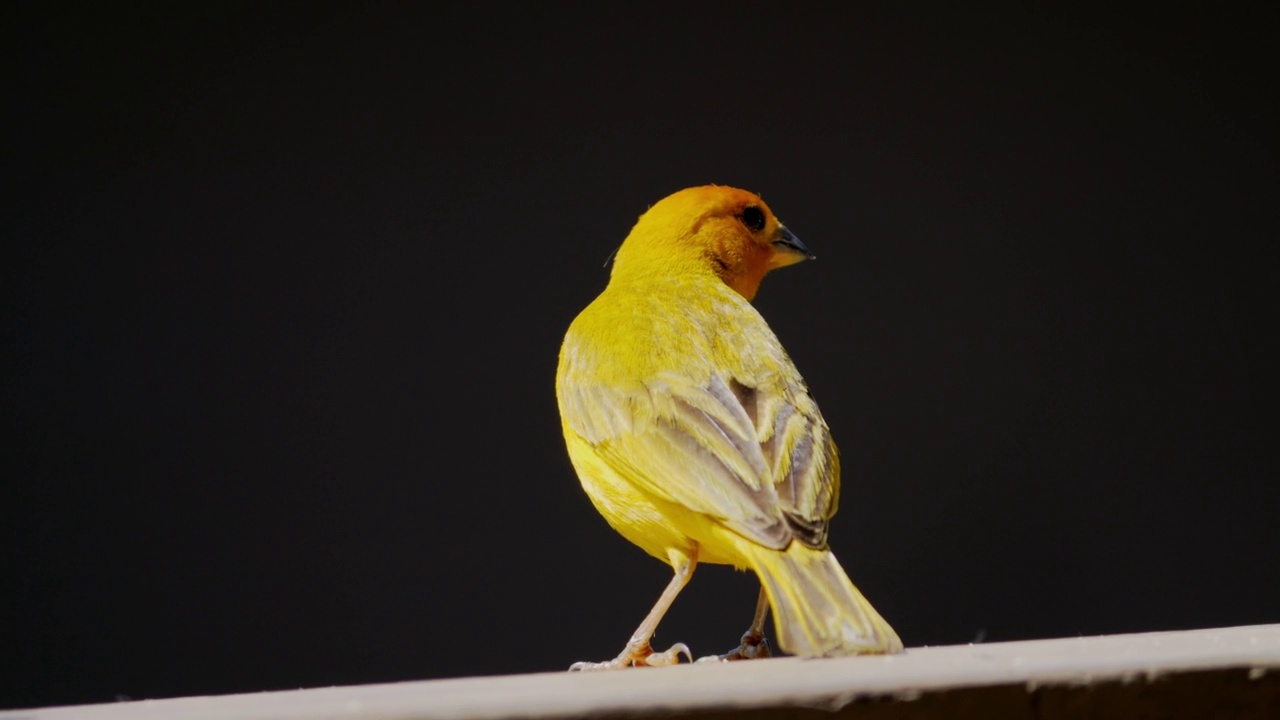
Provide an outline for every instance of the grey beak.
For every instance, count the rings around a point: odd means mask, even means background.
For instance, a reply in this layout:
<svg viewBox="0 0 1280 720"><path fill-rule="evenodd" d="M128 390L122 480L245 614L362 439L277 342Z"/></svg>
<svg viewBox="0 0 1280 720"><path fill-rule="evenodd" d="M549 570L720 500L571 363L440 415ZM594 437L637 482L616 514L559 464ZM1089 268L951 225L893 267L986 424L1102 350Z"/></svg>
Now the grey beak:
<svg viewBox="0 0 1280 720"><path fill-rule="evenodd" d="M773 245L793 250L805 255L808 260L817 259L802 241L788 229L784 226L779 226Z"/></svg>

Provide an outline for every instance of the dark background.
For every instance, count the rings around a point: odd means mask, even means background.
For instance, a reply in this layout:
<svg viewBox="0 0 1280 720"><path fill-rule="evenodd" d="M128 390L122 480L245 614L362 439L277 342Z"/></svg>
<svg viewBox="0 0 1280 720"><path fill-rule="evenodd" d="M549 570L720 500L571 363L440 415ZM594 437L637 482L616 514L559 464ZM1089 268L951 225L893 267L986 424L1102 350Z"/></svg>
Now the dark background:
<svg viewBox="0 0 1280 720"><path fill-rule="evenodd" d="M1271 383L1279 218L1274 5L1214 11L1178 4L1144 13L1089 10L909 11L898 14L746 3L595 6L223 5L122 10L33 3L6 8L6 289L13 304L6 336L3 624L0 707L565 669L574 660L612 658L668 580L669 570L612 533L583 496L563 450L552 385L559 341L571 319L606 283L605 260L647 205L684 186L714 182L756 189L821 259L769 277L757 302L811 385L843 451L846 484L831 543L853 578L911 646L1280 622L1280 510ZM757 588L751 577L706 565L660 628L657 645L687 640L699 655L729 649L748 622Z"/></svg>

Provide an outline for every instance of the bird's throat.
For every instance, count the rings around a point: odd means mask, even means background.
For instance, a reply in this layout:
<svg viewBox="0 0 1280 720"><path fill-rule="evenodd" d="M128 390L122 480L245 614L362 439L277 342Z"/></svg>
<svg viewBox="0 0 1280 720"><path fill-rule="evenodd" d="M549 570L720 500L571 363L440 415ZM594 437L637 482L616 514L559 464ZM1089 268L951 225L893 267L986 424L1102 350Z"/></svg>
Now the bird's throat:
<svg viewBox="0 0 1280 720"><path fill-rule="evenodd" d="M712 259L716 274L722 281L749 301L753 300L765 275L769 270L766 257L758 258L749 256L736 258L731 262L717 257Z"/></svg>

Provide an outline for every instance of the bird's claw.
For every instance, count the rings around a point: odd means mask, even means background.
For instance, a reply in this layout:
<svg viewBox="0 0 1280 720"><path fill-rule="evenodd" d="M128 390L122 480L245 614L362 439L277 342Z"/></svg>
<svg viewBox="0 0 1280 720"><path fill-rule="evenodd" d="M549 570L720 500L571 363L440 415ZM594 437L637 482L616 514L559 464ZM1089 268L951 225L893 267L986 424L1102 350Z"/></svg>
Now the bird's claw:
<svg viewBox="0 0 1280 720"><path fill-rule="evenodd" d="M680 654L684 654L690 663L694 661L688 645L678 642L662 653L655 653L647 642L636 648L628 647L614 660L602 662L576 662L570 666L569 671L574 672L618 669L628 667L653 666L653 667L674 665L679 663Z"/></svg>
<svg viewBox="0 0 1280 720"><path fill-rule="evenodd" d="M738 647L726 653L719 655L706 656L698 659L696 663L726 662L767 658L772 656L770 645L762 633L749 631L742 636Z"/></svg>
<svg viewBox="0 0 1280 720"><path fill-rule="evenodd" d="M691 651L687 645L683 643L677 643L662 653L651 653L643 659L643 664L650 666L665 666L678 664L680 655L683 654L690 663L694 662Z"/></svg>

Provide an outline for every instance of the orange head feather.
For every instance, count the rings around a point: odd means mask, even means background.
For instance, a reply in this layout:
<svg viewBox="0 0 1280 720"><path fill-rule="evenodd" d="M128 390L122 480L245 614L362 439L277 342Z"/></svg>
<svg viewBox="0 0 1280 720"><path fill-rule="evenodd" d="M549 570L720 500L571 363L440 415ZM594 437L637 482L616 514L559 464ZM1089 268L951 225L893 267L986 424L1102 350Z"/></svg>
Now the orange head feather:
<svg viewBox="0 0 1280 720"><path fill-rule="evenodd" d="M661 200L642 215L617 253L612 277L614 282L652 274L713 274L748 300L753 298L765 274L773 269L796 263L813 257L805 245L781 224L760 197L751 192L724 186L707 185L679 191Z"/></svg>

